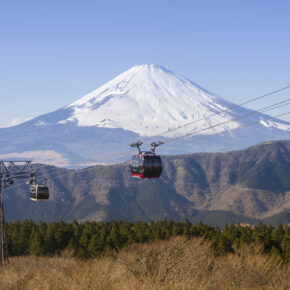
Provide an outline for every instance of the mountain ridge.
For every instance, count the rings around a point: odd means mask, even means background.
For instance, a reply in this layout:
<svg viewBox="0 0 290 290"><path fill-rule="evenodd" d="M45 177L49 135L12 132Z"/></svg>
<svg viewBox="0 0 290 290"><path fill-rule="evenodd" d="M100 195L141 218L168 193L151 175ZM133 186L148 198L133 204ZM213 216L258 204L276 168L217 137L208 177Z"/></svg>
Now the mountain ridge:
<svg viewBox="0 0 290 290"><path fill-rule="evenodd" d="M88 220L126 220L130 221L147 220L173 219L177 221L187 218L195 222L199 219L220 225L224 222L234 222L255 223L260 219L269 222L289 222L290 200L290 140L284 141L266 142L243 150L224 153L198 153L180 156L162 156L164 168L161 178L156 180L138 180L130 176L128 163L104 166L100 165L92 167L84 171L78 170L60 169L50 166L41 170L43 176L47 175L49 179L48 183L51 191L51 201L45 204L33 203L23 196L23 191L28 191L28 187L11 188L4 195L6 214L9 219L18 218L48 219L50 221L63 219L69 221L75 219L83 221ZM61 173L58 177L57 173L58 169Z"/></svg>

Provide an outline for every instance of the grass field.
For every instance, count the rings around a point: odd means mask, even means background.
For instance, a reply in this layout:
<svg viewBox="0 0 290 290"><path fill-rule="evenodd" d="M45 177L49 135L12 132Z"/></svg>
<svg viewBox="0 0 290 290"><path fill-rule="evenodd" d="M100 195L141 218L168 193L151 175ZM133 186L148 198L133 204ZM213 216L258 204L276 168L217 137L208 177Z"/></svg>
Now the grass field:
<svg viewBox="0 0 290 290"><path fill-rule="evenodd" d="M0 269L1 289L108 289L243 289L290 289L290 267L269 256L261 254L258 249L247 247L223 257L214 257L209 245L198 238L187 240L181 236L167 241L161 241L148 244L136 244L108 257L83 261L72 258L69 252L64 252L62 257L19 257L10 259L10 264Z"/></svg>

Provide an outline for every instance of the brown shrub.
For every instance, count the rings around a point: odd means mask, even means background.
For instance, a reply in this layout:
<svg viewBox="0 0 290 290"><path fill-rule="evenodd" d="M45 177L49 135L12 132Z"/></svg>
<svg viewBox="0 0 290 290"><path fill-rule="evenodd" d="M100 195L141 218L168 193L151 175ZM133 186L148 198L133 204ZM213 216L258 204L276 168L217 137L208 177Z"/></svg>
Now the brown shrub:
<svg viewBox="0 0 290 290"><path fill-rule="evenodd" d="M224 257L215 258L209 244L200 239L193 239L187 240L181 236L167 241L160 241L148 244L134 245L110 257L84 261L76 260L66 253L62 257L46 258L24 257L12 258L10 264L0 269L1 284L0 289L141 289L255 289L290 289L290 271L289 266L283 265L277 260L261 254L259 250L254 250L250 247L241 249L235 254L230 254Z"/></svg>

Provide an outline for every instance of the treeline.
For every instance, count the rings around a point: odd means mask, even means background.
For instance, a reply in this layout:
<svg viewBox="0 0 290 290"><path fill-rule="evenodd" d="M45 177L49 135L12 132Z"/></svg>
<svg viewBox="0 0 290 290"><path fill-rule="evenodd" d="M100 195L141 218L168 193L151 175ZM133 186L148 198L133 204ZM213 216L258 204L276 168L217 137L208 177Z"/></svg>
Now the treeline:
<svg viewBox="0 0 290 290"><path fill-rule="evenodd" d="M232 252L244 245L251 245L262 247L264 253L268 253L282 258L286 263L290 262L290 227L279 225L275 228L261 223L257 227L238 225L233 225L227 226L222 230L216 227L209 226L202 223L195 225L191 224L187 219L185 222L176 222L167 220L147 223L143 222L129 223L131 222L91 222L79 223L75 221L71 223L59 222L53 222L48 224L44 222L37 224L30 220L27 220L22 222L18 221L7 223L7 233L9 252L10 256L37 255L35 256L60 255L66 250L74 256L80 258L92 258L109 254L113 251L117 251L133 243L146 243L152 241L168 239L172 237L181 235L187 237L201 237L211 242L211 246L217 256Z"/></svg>

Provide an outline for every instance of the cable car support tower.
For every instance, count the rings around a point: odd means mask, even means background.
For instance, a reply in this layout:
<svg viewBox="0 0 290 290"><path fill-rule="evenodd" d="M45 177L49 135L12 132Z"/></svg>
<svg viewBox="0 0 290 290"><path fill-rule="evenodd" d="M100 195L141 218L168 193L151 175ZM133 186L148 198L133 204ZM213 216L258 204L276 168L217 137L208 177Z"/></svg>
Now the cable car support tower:
<svg viewBox="0 0 290 290"><path fill-rule="evenodd" d="M31 161L0 161L0 266L2 266L9 263L7 237L5 219L3 202L2 195L2 190L14 184L14 179L26 179L28 184L32 184L32 182L36 182L36 172L33 165Z"/></svg>

